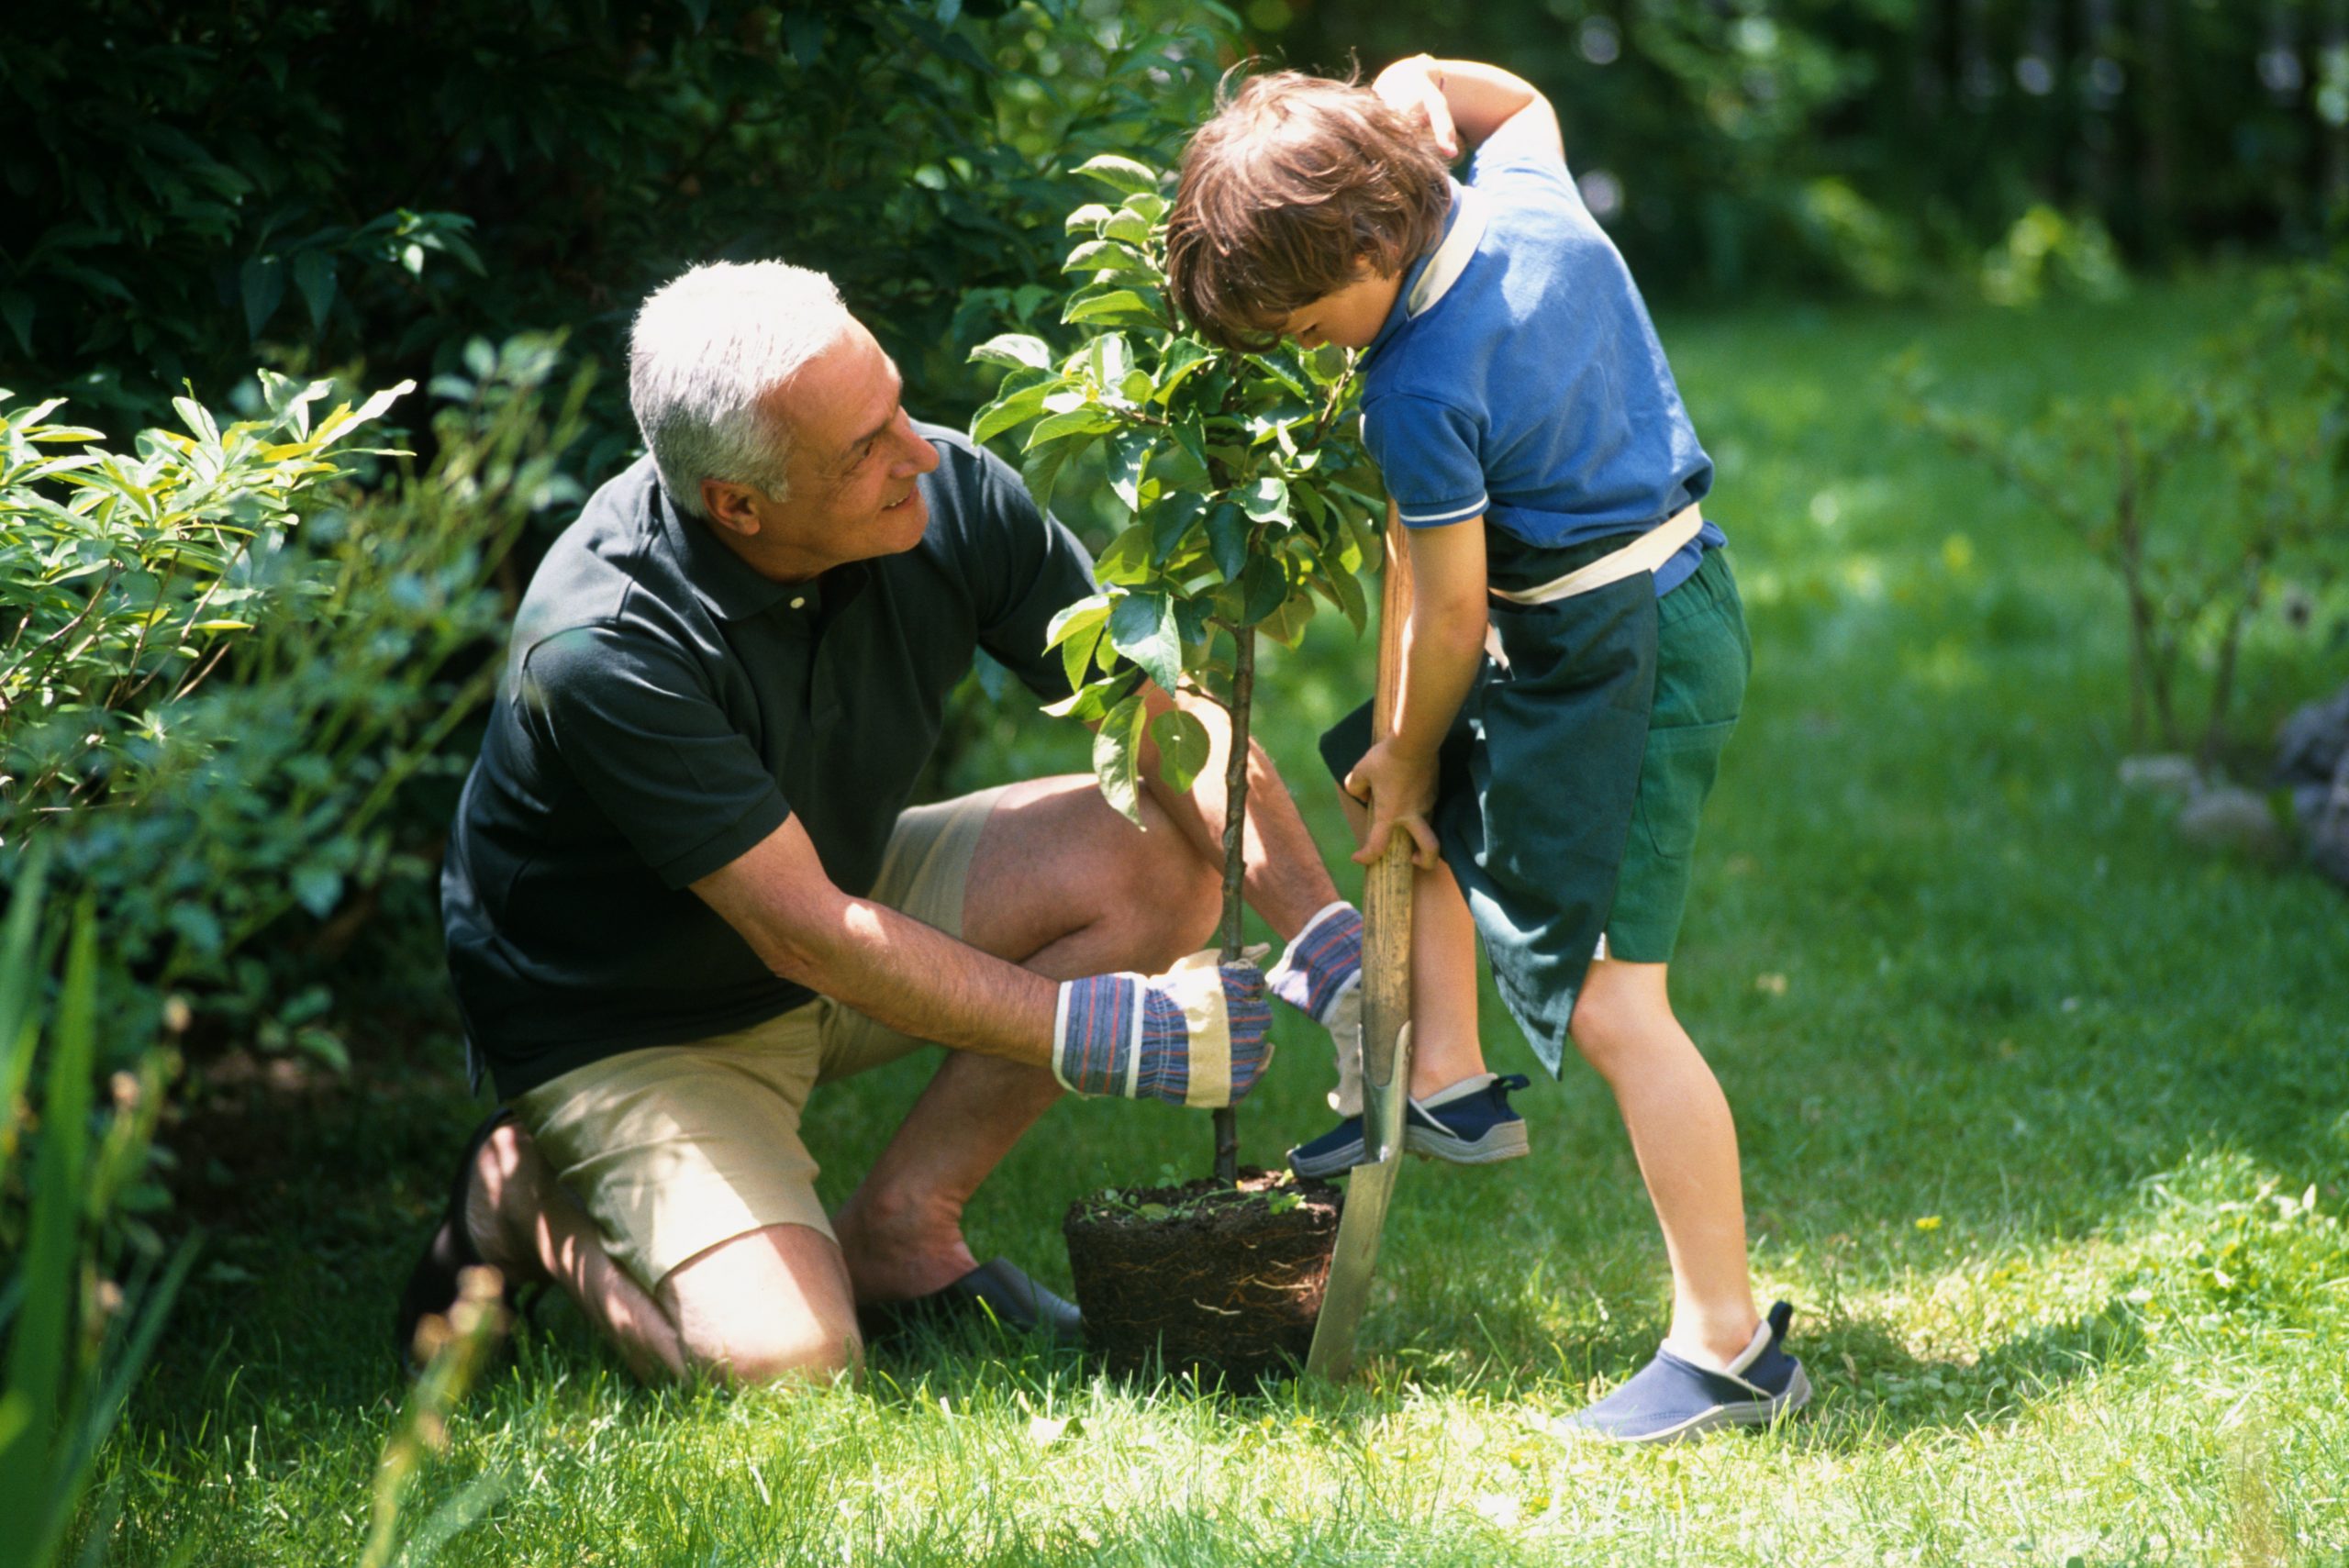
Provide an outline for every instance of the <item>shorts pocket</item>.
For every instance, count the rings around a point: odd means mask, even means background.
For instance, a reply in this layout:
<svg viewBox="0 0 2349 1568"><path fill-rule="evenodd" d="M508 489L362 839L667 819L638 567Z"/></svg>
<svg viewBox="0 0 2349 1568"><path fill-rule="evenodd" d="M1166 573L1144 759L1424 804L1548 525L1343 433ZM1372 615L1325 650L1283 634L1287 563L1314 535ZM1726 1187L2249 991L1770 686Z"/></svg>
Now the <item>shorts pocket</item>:
<svg viewBox="0 0 2349 1568"><path fill-rule="evenodd" d="M1685 861L1693 851L1702 808L1717 778L1720 757L1735 727L1734 718L1651 730L1639 788L1634 832L1643 836L1651 852L1666 861Z"/></svg>

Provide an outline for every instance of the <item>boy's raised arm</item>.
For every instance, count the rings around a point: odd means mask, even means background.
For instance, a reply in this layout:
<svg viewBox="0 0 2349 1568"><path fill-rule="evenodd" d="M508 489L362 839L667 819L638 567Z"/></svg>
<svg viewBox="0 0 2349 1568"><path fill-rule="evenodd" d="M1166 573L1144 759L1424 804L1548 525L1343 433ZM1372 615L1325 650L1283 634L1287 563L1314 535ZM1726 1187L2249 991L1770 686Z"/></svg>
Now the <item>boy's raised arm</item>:
<svg viewBox="0 0 2349 1568"><path fill-rule="evenodd" d="M1531 145L1564 161L1563 141L1553 106L1531 83L1499 67L1476 61L1436 59L1421 53L1392 63L1374 81L1373 90L1390 106L1424 120L1438 149L1447 160L1480 147L1505 129L1509 139L1531 138Z"/></svg>

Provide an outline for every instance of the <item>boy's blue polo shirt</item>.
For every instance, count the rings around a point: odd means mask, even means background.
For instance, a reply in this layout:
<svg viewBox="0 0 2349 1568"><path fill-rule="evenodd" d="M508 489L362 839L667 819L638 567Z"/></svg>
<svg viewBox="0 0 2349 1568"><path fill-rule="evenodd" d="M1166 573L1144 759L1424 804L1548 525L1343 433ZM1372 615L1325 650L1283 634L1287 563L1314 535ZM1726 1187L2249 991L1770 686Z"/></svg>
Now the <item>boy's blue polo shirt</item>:
<svg viewBox="0 0 2349 1568"><path fill-rule="evenodd" d="M1644 305L1620 253L1587 210L1564 162L1547 150L1519 145L1506 126L1476 153L1466 195L1456 188L1447 232L1469 200L1482 204L1488 222L1471 260L1442 295L1415 318L1407 301L1433 253L1413 264L1367 359L1364 402L1364 440L1407 526L1433 528L1485 515L1491 526L1538 548L1563 547L1653 528L1709 492L1713 465L1698 441ZM1694 573L1704 550L1727 542L1711 522L1655 574L1660 595Z"/></svg>

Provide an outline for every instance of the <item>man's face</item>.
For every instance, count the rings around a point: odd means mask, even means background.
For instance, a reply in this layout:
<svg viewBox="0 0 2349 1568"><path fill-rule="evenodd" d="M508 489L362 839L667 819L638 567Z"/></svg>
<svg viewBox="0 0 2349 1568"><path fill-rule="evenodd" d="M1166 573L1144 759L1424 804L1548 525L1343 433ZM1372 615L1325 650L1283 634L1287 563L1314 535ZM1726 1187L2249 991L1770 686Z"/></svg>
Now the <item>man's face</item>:
<svg viewBox="0 0 2349 1568"><path fill-rule="evenodd" d="M900 402L903 378L867 329L854 323L772 399L770 410L794 431L794 446L786 466L787 498L778 504L753 491L741 491L757 528L748 534L733 526L738 549L765 574L785 580L804 580L841 563L904 551L919 543L929 520L928 504L916 481L940 464L936 448L914 430Z"/></svg>
<svg viewBox="0 0 2349 1568"><path fill-rule="evenodd" d="M1364 265L1354 280L1290 313L1276 325L1279 334L1308 350L1329 342L1346 349L1366 348L1376 337L1392 308L1400 285L1399 276L1378 274Z"/></svg>

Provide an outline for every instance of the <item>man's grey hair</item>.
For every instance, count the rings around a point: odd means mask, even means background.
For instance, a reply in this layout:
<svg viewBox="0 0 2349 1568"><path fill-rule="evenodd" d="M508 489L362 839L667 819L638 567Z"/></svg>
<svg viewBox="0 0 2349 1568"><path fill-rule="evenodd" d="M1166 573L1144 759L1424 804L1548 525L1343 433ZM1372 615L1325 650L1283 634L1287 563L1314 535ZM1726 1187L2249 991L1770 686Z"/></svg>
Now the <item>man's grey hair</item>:
<svg viewBox="0 0 2349 1568"><path fill-rule="evenodd" d="M635 317L629 348L629 395L633 413L671 500L685 516L706 518L700 490L705 479L750 485L778 503L787 497L785 467L793 439L766 402L853 322L831 280L820 272L774 261L740 264L716 261L691 269L648 297Z"/></svg>

